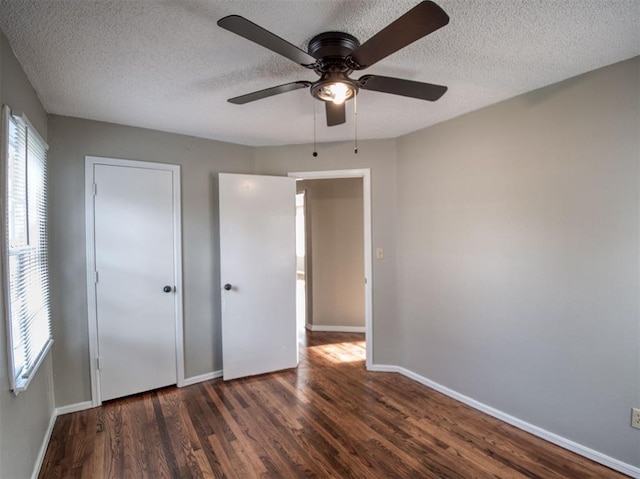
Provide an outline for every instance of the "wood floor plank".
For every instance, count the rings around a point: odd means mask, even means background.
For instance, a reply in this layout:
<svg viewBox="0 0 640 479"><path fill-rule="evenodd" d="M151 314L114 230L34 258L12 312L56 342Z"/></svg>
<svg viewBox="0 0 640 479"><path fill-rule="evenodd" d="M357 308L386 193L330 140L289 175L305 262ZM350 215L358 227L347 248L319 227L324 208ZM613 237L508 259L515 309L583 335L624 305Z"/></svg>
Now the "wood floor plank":
<svg viewBox="0 0 640 479"><path fill-rule="evenodd" d="M167 432L173 447L179 471L179 477L186 478L202 479L203 475L200 469L196 458L194 454L194 446L199 449L202 445L199 441L195 444L189 440L189 435L184 414L187 411L181 407L182 402L180 398L174 394L163 394L160 399L163 414L166 418Z"/></svg>
<svg viewBox="0 0 640 479"><path fill-rule="evenodd" d="M121 432L122 448L124 452L123 457L123 463L122 468L124 477L128 478L133 476L137 472L139 478L144 478L148 477L146 460L139 444L134 439L136 424L136 420L135 413L132 409L132 400L123 401L121 410L122 418L122 427Z"/></svg>
<svg viewBox="0 0 640 479"><path fill-rule="evenodd" d="M365 345L362 333L306 333L298 369L231 381L213 380L180 389L167 388L109 402L101 407L58 417L39 477L43 479L110 479L114 478L156 479L350 478L499 479L622 479L626 476L551 444L397 374L367 372L364 367Z"/></svg>
<svg viewBox="0 0 640 479"><path fill-rule="evenodd" d="M264 449L265 445L255 438L255 434L251 431L248 423L253 423L252 416L245 416L243 412L233 406L229 400L225 401L220 396L217 391L217 387L209 383L203 385L204 390L209 393L207 396L211 401L209 404L212 411L216 411L217 414L210 416L218 418L212 431L222 437L230 444L239 444L233 448L234 452L240 450L245 458L249 458L253 459L250 463L252 471L258 475L265 474L269 471L269 464L265 465L263 458L268 457L268 453ZM221 468L219 460L214 456L216 464Z"/></svg>

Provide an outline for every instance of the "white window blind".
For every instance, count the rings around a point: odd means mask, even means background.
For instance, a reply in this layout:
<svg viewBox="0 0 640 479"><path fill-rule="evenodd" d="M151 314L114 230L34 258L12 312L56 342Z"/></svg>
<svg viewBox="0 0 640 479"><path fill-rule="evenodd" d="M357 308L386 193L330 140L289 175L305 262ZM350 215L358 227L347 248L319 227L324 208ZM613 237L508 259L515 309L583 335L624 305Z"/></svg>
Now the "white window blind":
<svg viewBox="0 0 640 479"><path fill-rule="evenodd" d="M6 105L3 110L4 129L3 156L4 162L3 235L5 295L10 386L15 394L26 389L52 344L49 295L46 176L46 160L48 147L25 117L13 114Z"/></svg>

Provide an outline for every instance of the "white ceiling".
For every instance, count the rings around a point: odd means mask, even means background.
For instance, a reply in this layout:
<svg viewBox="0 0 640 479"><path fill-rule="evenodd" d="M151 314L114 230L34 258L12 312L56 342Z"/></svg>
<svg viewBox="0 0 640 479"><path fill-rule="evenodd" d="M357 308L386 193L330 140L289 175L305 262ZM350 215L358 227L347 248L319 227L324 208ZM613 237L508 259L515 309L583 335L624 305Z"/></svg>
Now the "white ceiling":
<svg viewBox="0 0 640 479"><path fill-rule="evenodd" d="M49 113L92 119L250 145L306 143L313 141L313 107L315 103L318 142L353 139L355 123L350 115L345 125L328 128L325 123L324 106L303 89L240 106L227 103L226 98L297 80L316 80L317 74L215 25L222 16L240 14L305 50L309 40L317 34L328 30L349 32L363 42L417 4L418 0L223 0L93 0L0 0L0 25ZM361 139L396 137L531 90L640 54L640 0L436 0L451 18L450 24L354 76L377 74L446 85L450 90L436 103L362 90L358 98L358 135Z"/></svg>

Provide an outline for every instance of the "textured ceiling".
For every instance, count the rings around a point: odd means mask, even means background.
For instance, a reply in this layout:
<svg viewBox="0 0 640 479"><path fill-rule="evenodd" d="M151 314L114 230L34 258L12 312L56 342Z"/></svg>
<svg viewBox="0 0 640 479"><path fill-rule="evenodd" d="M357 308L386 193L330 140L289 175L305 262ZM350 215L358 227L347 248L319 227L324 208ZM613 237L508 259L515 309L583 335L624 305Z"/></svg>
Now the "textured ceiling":
<svg viewBox="0 0 640 479"><path fill-rule="evenodd" d="M292 81L318 79L313 72L216 26L217 19L230 14L242 15L305 50L308 42L317 33L330 30L350 32L363 42L417 4L418 0L261 0L224 1L208 0L123 0L101 1L77 0L0 0L0 25L48 112L252 145L305 143L313 141L314 102L317 116L318 142L353 139L352 101L347 109L347 124L329 128L325 124L323 104L312 99L307 88L240 106L227 103L227 98ZM387 138L402 135L511 97L640 54L640 0L438 0L438 4L448 13L452 21L441 29L354 76L376 74L446 85L450 90L436 103L366 91L358 96L358 134L360 138Z"/></svg>

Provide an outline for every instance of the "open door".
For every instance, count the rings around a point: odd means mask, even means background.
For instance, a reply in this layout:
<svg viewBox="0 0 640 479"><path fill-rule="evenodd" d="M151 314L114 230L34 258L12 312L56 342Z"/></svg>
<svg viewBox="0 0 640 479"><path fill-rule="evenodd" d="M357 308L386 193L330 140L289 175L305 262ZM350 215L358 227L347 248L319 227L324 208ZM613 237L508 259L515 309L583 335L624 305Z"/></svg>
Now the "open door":
<svg viewBox="0 0 640 479"><path fill-rule="evenodd" d="M296 329L295 185L294 178L235 174L219 174L220 239L223 369L224 380L260 374L295 367L298 363L298 347Z"/></svg>

